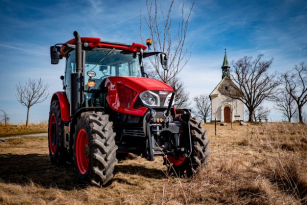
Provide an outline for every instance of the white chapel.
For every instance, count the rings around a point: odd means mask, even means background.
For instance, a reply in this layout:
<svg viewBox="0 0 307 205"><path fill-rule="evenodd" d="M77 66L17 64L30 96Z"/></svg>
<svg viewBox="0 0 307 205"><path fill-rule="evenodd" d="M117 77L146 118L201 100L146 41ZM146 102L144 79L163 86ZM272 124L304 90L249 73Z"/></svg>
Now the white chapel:
<svg viewBox="0 0 307 205"><path fill-rule="evenodd" d="M230 77L230 70L229 72L230 67L228 63L227 56L225 51L224 59L222 67L222 79L219 83L211 93L210 95L211 105L211 121L214 122L215 120L221 122L223 122L244 121L244 103L239 100L229 97L229 95L222 94L222 93L226 93L230 91L238 91L239 89L233 82Z"/></svg>

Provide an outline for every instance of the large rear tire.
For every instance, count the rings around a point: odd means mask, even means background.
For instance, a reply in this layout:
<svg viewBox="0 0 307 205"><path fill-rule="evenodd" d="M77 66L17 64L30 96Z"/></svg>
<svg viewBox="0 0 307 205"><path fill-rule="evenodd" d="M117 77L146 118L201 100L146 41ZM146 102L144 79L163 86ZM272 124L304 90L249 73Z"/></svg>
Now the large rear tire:
<svg viewBox="0 0 307 205"><path fill-rule="evenodd" d="M53 164L63 164L65 163L67 159L67 155L68 155L63 143L63 126L64 126L61 120L61 112L59 102L58 100L53 100L50 107L49 119L48 130L48 141L49 153L50 159Z"/></svg>
<svg viewBox="0 0 307 205"><path fill-rule="evenodd" d="M209 155L209 149L208 147L209 141L207 137L207 132L203 127L202 123L195 118L191 118L193 119L190 119L190 128L193 146L192 147L192 153L190 157L189 158L181 157L173 157L168 155L166 159L165 158L165 163L168 167L168 169L169 173L179 177L184 176L190 177L196 174L200 168L204 167L207 163L207 159Z"/></svg>
<svg viewBox="0 0 307 205"><path fill-rule="evenodd" d="M79 118L75 127L74 138L74 143L73 147L74 151L74 161L77 172L80 179L83 180L89 181L91 184L99 186L106 185L113 178L113 174L114 168L117 162L116 155L117 147L115 143L115 132L113 132L113 123L108 120L109 116L101 113L102 112L94 112L92 113L82 113L80 118Z"/></svg>

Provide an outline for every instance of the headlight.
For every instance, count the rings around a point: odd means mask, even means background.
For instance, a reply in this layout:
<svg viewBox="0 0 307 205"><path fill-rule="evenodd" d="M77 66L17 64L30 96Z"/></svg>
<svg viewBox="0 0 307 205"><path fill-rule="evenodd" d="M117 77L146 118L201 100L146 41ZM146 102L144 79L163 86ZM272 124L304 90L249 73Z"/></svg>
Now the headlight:
<svg viewBox="0 0 307 205"><path fill-rule="evenodd" d="M141 101L146 105L151 106L160 106L160 100L159 95L156 94L156 93L149 91L145 91L141 93L140 96Z"/></svg>

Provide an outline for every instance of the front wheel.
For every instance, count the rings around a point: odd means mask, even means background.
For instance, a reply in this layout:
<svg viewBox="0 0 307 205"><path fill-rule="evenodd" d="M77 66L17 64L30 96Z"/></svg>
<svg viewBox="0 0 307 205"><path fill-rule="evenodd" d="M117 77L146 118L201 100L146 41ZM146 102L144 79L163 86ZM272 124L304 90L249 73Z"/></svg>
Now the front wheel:
<svg viewBox="0 0 307 205"><path fill-rule="evenodd" d="M202 123L195 118L191 118L189 122L190 122L190 129L192 140L192 152L191 156L187 158L183 157L173 157L169 155L167 157L165 160L165 164L169 167L168 168L169 173L174 174L178 176L185 176L190 177L197 173L199 169L199 168L204 167L207 163L207 159L209 155L209 149L208 147L209 141L207 137L207 132L203 127Z"/></svg>
<svg viewBox="0 0 307 205"><path fill-rule="evenodd" d="M53 100L50 107L49 121L48 128L48 141L49 153L50 159L53 164L63 164L66 162L68 155L63 143L63 124L61 120L61 114L60 105L58 100Z"/></svg>
<svg viewBox="0 0 307 205"><path fill-rule="evenodd" d="M114 168L117 162L116 155L117 146L115 144L115 134L112 129L113 123L108 120L109 116L105 115L100 112L94 112L92 113L82 113L76 124L75 128L74 139L74 161L76 169L80 179L90 181L90 183L94 185L101 186L106 184L113 178L113 174Z"/></svg>

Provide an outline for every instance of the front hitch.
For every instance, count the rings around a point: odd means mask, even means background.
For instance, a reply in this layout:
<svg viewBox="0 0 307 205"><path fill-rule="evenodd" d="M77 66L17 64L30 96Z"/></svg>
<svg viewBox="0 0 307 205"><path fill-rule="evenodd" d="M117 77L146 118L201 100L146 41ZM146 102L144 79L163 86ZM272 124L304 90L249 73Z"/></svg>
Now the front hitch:
<svg viewBox="0 0 307 205"><path fill-rule="evenodd" d="M146 149L145 155L147 160L151 161L155 160L155 155L169 155L175 157L189 157L192 153L192 143L190 125L189 121L190 119L190 111L186 109L184 110L179 109L179 115L177 115L177 120L173 120L172 116L165 116L166 112L158 112L150 109L144 117L143 126L146 137ZM163 119L161 123L161 115Z"/></svg>

